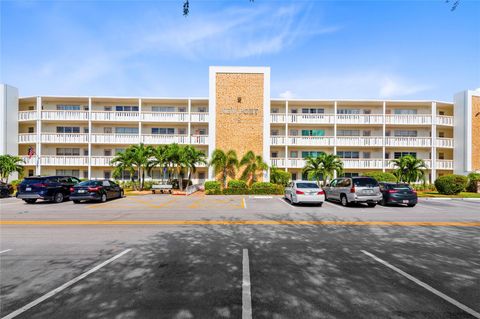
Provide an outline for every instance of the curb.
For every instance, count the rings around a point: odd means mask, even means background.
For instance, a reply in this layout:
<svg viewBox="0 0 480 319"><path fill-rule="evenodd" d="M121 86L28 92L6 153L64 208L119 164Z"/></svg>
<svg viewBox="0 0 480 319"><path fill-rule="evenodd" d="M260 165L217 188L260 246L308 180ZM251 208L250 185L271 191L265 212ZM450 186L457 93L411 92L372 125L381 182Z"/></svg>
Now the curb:
<svg viewBox="0 0 480 319"><path fill-rule="evenodd" d="M441 201L444 200L451 200L468 201L480 201L480 198L446 198L438 197L440 198L430 197L419 197L419 199L426 200L437 200Z"/></svg>

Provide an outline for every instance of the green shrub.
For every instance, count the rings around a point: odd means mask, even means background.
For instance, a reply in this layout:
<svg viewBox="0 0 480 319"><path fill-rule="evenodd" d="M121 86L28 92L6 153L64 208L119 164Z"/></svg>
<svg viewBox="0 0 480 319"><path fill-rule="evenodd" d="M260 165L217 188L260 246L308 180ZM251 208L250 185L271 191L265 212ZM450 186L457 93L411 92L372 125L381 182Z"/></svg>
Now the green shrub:
<svg viewBox="0 0 480 319"><path fill-rule="evenodd" d="M288 184L291 179L291 173L283 170L277 169L271 169L270 175L270 179L272 183L280 185L285 186Z"/></svg>
<svg viewBox="0 0 480 319"><path fill-rule="evenodd" d="M206 194L209 195L217 195L222 194L221 189L220 182L216 181L206 181L204 185Z"/></svg>
<svg viewBox="0 0 480 319"><path fill-rule="evenodd" d="M424 183L420 184L411 184L410 186L414 189L418 191L435 191L436 189L435 185L433 184L427 184L429 183L423 184Z"/></svg>
<svg viewBox="0 0 480 319"><path fill-rule="evenodd" d="M449 195L455 195L465 190L468 180L466 176L460 175L450 174L452 175L447 175L439 177L435 181L435 186L437 190L440 194Z"/></svg>
<svg viewBox="0 0 480 319"><path fill-rule="evenodd" d="M142 189L146 190L150 190L152 189L152 185L157 184L153 181L145 181L144 184L144 188Z"/></svg>
<svg viewBox="0 0 480 319"><path fill-rule="evenodd" d="M225 188L227 189L223 189L222 194L225 195L247 195L251 193L251 190L247 188Z"/></svg>
<svg viewBox="0 0 480 319"><path fill-rule="evenodd" d="M252 184L251 191L252 194L261 195L279 195L283 194L285 188L281 185L279 185L267 182L257 182Z"/></svg>
<svg viewBox="0 0 480 319"><path fill-rule="evenodd" d="M242 180L232 180L228 181L227 187L230 189L247 189L248 187L246 182Z"/></svg>
<svg viewBox="0 0 480 319"><path fill-rule="evenodd" d="M396 182L397 180L395 176L391 173L385 172L377 172L373 171L371 172L367 172L361 175L369 177L376 179L379 182Z"/></svg>
<svg viewBox="0 0 480 319"><path fill-rule="evenodd" d="M473 173L468 174L468 184L466 188L467 191L470 192L478 192L477 185L477 184L480 180L480 173L476 173L472 172Z"/></svg>

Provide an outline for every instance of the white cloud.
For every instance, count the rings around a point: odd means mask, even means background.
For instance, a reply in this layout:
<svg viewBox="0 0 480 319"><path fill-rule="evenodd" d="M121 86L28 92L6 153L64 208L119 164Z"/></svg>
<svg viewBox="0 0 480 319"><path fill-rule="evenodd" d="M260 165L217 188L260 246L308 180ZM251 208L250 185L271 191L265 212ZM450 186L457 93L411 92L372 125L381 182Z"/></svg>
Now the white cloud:
<svg viewBox="0 0 480 319"><path fill-rule="evenodd" d="M291 99L295 97L295 96L293 92L289 90L287 90L279 94L280 97L284 99Z"/></svg>

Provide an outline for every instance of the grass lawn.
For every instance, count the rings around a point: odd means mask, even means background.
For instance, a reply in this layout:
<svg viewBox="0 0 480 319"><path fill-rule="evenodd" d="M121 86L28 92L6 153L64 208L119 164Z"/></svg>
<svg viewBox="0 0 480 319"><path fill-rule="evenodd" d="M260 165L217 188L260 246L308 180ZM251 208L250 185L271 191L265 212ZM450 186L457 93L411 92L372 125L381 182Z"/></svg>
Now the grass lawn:
<svg viewBox="0 0 480 319"><path fill-rule="evenodd" d="M462 192L457 195L447 195L439 194L438 192L434 191L417 191L418 198L419 197L429 197L436 198L434 197L453 198L480 198L480 193Z"/></svg>

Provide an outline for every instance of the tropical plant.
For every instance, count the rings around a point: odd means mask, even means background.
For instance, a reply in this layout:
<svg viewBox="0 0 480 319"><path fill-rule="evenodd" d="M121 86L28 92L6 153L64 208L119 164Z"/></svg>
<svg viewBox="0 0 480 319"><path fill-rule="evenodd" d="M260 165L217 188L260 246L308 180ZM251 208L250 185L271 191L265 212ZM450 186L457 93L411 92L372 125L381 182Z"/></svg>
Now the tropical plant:
<svg viewBox="0 0 480 319"><path fill-rule="evenodd" d="M255 155L253 151L248 151L242 158L240 162L240 166L245 166L240 179L253 183L257 182L257 178L263 171L268 169L268 165L264 162L262 156L258 155Z"/></svg>
<svg viewBox="0 0 480 319"><path fill-rule="evenodd" d="M110 163L115 166L114 167L113 174L112 174L114 178L119 178L122 174L124 171L128 171L131 179L132 184L135 190L137 188L134 179L135 171L134 167L132 163L132 157L130 153L125 150L125 151L117 153L111 161Z"/></svg>
<svg viewBox="0 0 480 319"><path fill-rule="evenodd" d="M336 172L339 176L343 171L343 163L339 157L335 155L331 154L322 153L315 157L307 157L305 161L305 166L302 172L307 174L308 178L315 179L318 185L320 186L320 178L324 186L329 179L333 178Z"/></svg>
<svg viewBox="0 0 480 319"><path fill-rule="evenodd" d="M205 153L193 147L193 146L188 145L183 148L185 163L188 171L187 175L188 183L189 185L191 181L191 175L196 172L197 166L200 164L207 164L207 161Z"/></svg>
<svg viewBox="0 0 480 319"><path fill-rule="evenodd" d="M435 181L435 186L437 190L440 194L449 195L455 195L465 190L466 185L467 186L468 179L465 175L460 175L450 174L452 175L447 175L439 177Z"/></svg>
<svg viewBox="0 0 480 319"><path fill-rule="evenodd" d="M478 192L478 183L480 180L480 173L479 173L472 172L468 174L468 184L466 190L469 192Z"/></svg>
<svg viewBox="0 0 480 319"><path fill-rule="evenodd" d="M7 154L5 155L0 155L0 178L2 182L8 183L9 176L13 173L17 172L20 176L23 174L23 167L22 165L24 162L20 157Z"/></svg>
<svg viewBox="0 0 480 319"><path fill-rule="evenodd" d="M407 155L391 161L393 162L395 168L393 173L396 177L399 182L414 183L412 182L422 181L425 183L426 176L426 172L427 168L425 163L422 159L418 159L411 155Z"/></svg>
<svg viewBox="0 0 480 319"><path fill-rule="evenodd" d="M285 186L288 184L291 179L291 173L288 172L278 168L274 166L273 165L270 169L270 180L272 183L280 185Z"/></svg>
<svg viewBox="0 0 480 319"><path fill-rule="evenodd" d="M361 174L364 176L371 177L375 179L380 182L396 182L397 180L396 176L394 174L387 172L379 172L371 171L373 172L368 172Z"/></svg>
<svg viewBox="0 0 480 319"><path fill-rule="evenodd" d="M215 174L220 176L223 188L226 188L227 177L235 178L236 170L239 164L236 152L232 150L227 151L227 153L219 149L217 149L212 153L212 157L209 165L213 166Z"/></svg>

